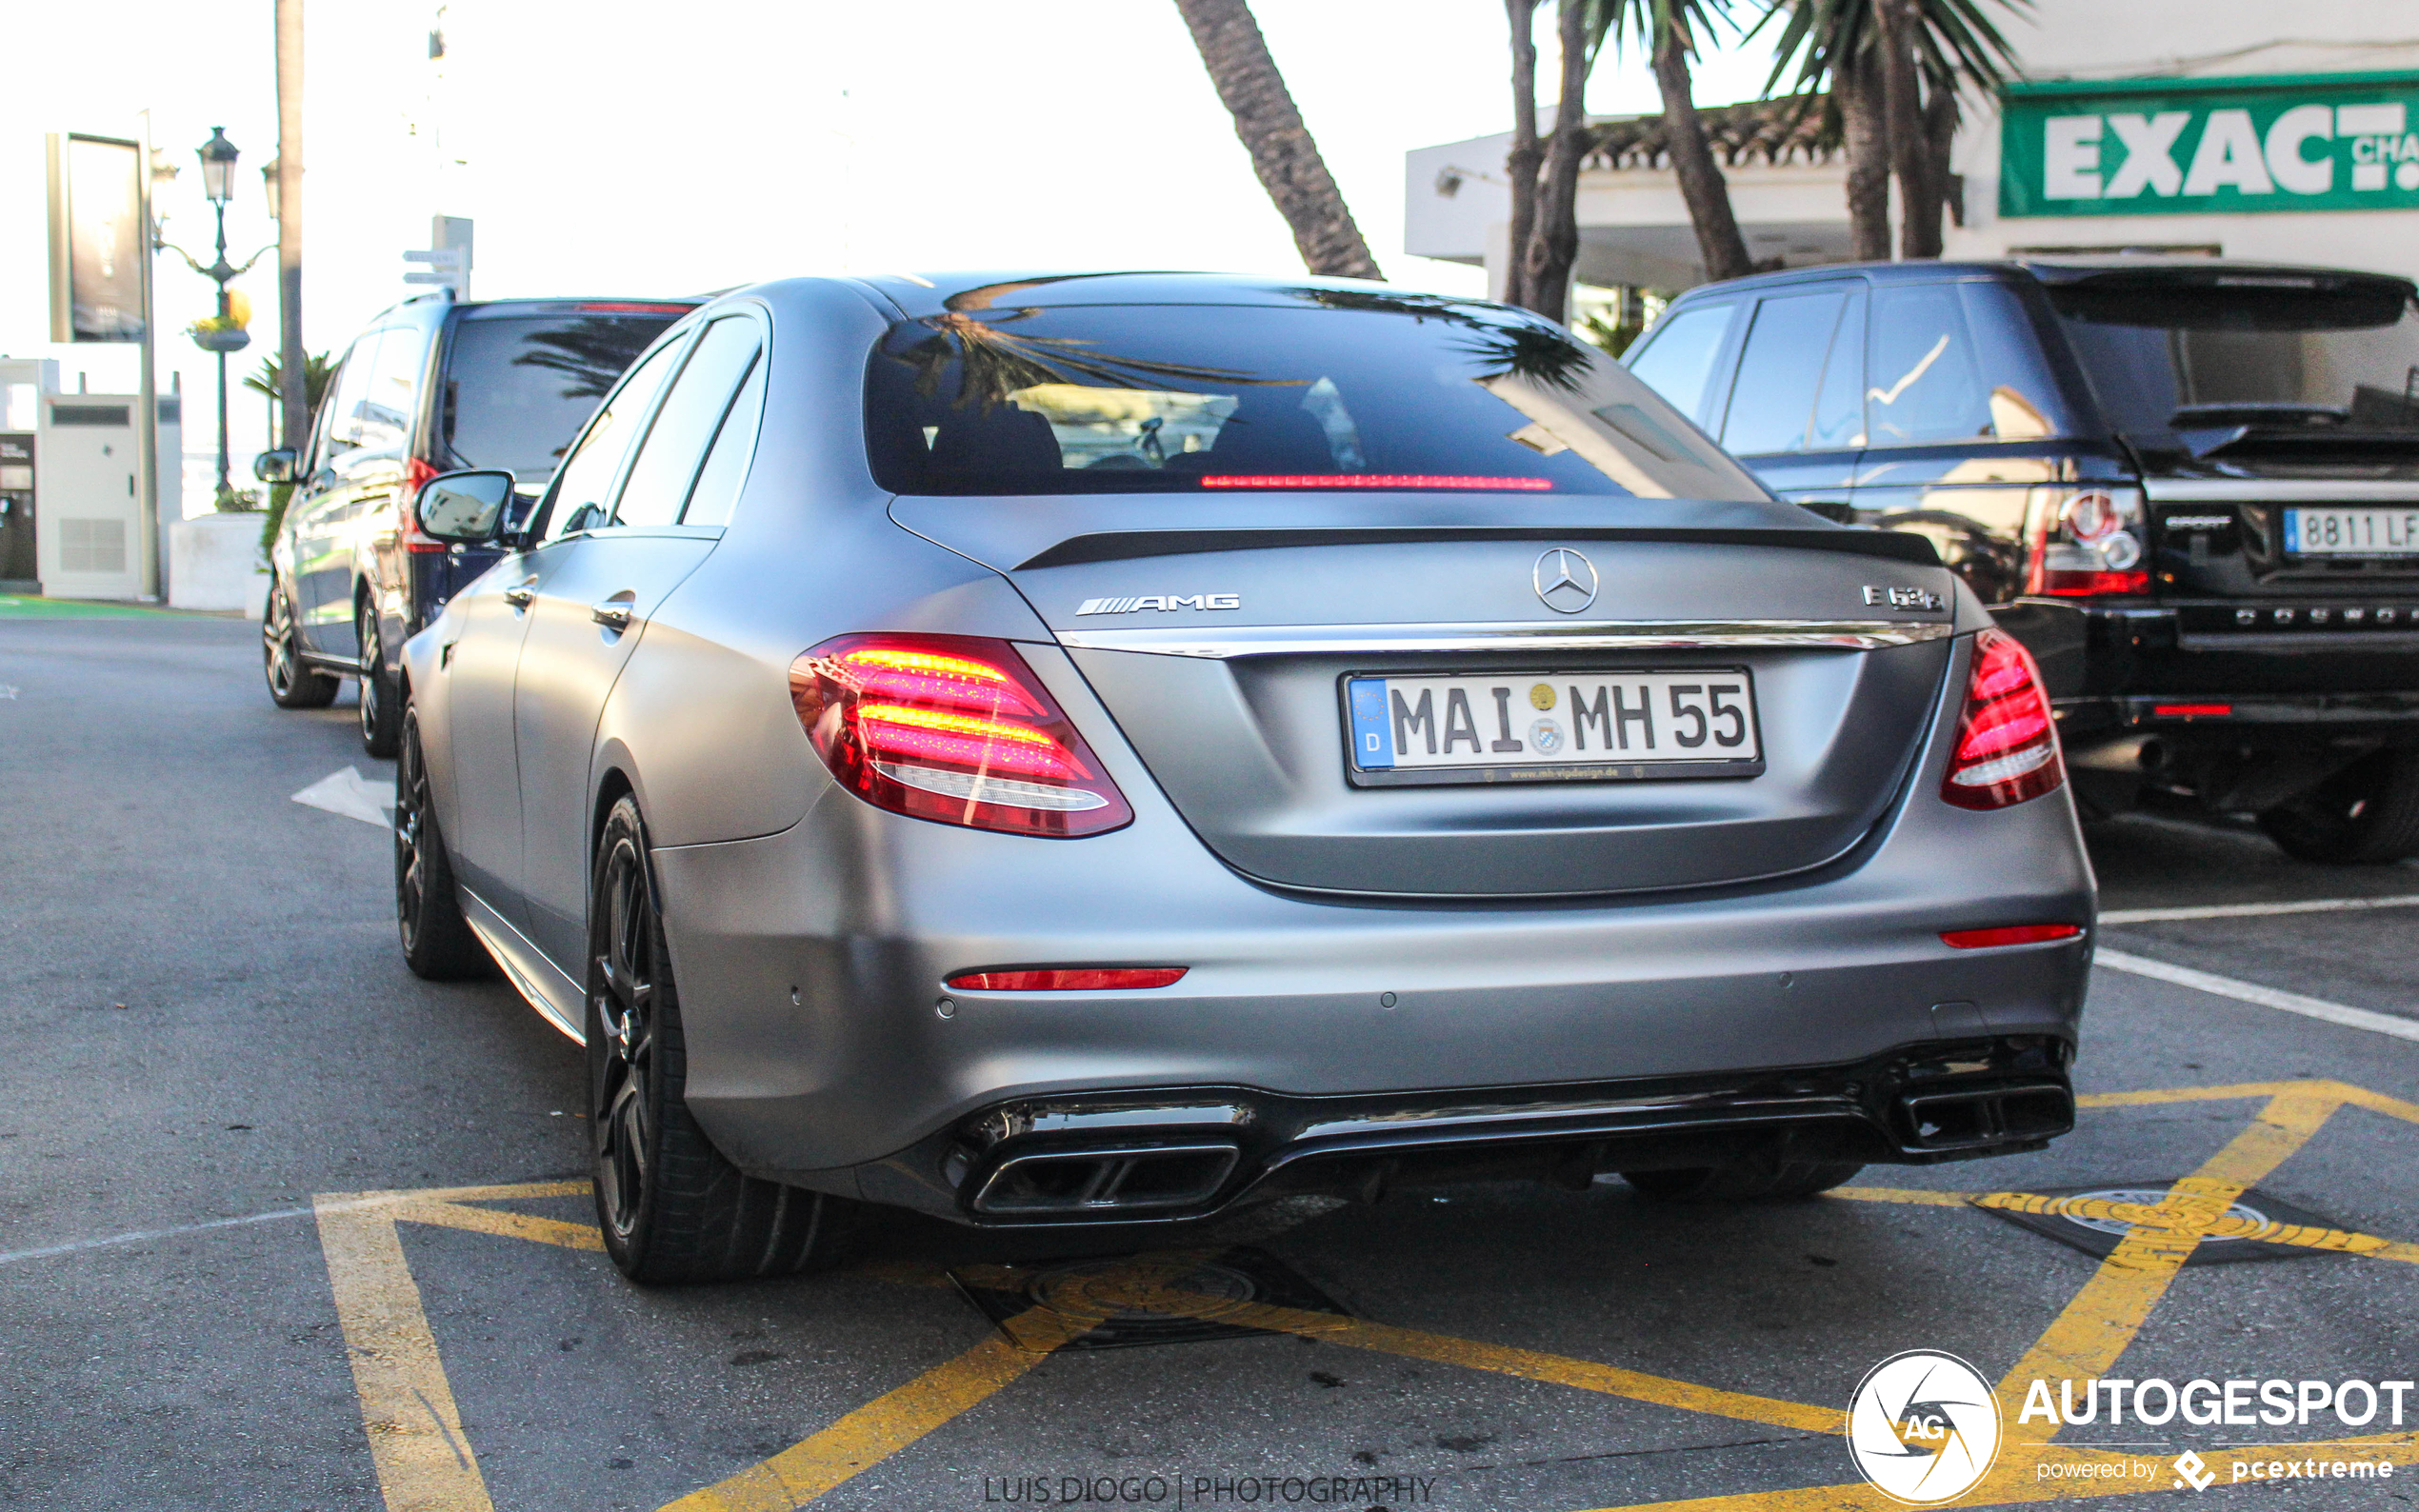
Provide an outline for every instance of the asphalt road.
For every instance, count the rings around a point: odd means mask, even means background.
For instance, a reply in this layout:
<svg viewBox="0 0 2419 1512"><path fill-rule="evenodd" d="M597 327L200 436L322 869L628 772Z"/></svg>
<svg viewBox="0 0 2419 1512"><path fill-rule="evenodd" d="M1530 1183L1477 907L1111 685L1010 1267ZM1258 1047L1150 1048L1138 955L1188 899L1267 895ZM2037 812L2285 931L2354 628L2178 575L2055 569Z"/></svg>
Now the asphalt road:
<svg viewBox="0 0 2419 1512"><path fill-rule="evenodd" d="M2292 1205L2324 1230L2419 1239L2419 1043L2126 971L2098 972L2077 1081L2099 1099L2049 1152L1978 1164L1867 1170L1850 1195L1750 1208L1656 1207L1609 1180L1580 1193L1512 1184L1399 1195L1372 1207L1305 1201L1182 1236L1183 1255L1134 1261L1167 1235L1021 1246L936 1225L891 1224L849 1272L719 1289L640 1291L620 1281L588 1238L578 1055L498 982L437 987L410 977L396 955L384 831L290 797L349 766L379 786L388 769L360 756L350 695L322 713L277 712L260 690L254 628L222 619L150 614L72 620L0 619L0 1507L546 1510L688 1507L973 1508L1092 1487L1182 1504L1574 1509L1718 1498L1704 1512L1878 1505L1857 1482L1835 1423L1868 1368L1903 1349L1948 1350L2000 1377L2215 1379L2407 1380L2419 1375L2419 1249L2117 1268L1942 1193L2165 1187L2198 1171ZM2389 906L2162 920L2109 927L2103 948L2419 1024L2412 909ZM2419 870L2335 871L2291 864L2255 835L2127 820L2091 836L2109 909L2134 911L2419 895ZM2400 1427L2078 1424L1964 1506L2074 1494L2045 1463L2120 1444L2157 1471L2121 1488L2170 1494L2172 1456L2199 1452L2226 1499L2243 1446L2387 1435L2397 1442L2271 1458L2400 1460L2391 1482L2288 1481L2297 1504L2372 1508L2419 1499L2419 1399ZM1248 1312L1240 1337L1121 1349L1017 1350L957 1284L1029 1297L1090 1283L1130 1303L1201 1294L1262 1266L1263 1300L1300 1287L1309 1310ZM524 1190L364 1203L343 1195L496 1187Z"/></svg>

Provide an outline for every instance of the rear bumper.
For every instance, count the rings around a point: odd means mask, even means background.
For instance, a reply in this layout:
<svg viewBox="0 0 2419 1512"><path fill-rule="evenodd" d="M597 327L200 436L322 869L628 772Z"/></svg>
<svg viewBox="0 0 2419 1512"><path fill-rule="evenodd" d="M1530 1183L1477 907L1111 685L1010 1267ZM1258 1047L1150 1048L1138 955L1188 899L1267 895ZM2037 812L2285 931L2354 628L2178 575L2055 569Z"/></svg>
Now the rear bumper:
<svg viewBox="0 0 2419 1512"><path fill-rule="evenodd" d="M1234 1087L1170 1088L1011 1101L982 1111L857 1176L866 1196L981 1225L1143 1222L1201 1217L1242 1201L1304 1192L1349 1192L1371 1198L1392 1184L1471 1178L1529 1177L1581 1186L1598 1173L1731 1164L1742 1161L1931 1164L2037 1149L2072 1127L2074 1104L2065 1068L2070 1045L2049 1036L1916 1044L1855 1064L1761 1074L1312 1099Z"/></svg>

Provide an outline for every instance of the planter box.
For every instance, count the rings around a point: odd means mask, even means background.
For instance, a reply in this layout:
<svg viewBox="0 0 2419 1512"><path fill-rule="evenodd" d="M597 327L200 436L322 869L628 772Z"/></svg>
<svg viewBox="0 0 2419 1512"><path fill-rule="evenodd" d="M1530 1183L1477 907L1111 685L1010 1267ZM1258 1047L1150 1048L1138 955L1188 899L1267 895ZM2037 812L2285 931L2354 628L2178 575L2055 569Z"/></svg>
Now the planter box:
<svg viewBox="0 0 2419 1512"><path fill-rule="evenodd" d="M170 527L170 605L175 608L258 613L265 602L268 574L261 565L259 544L264 517L256 512L220 512L172 523Z"/></svg>

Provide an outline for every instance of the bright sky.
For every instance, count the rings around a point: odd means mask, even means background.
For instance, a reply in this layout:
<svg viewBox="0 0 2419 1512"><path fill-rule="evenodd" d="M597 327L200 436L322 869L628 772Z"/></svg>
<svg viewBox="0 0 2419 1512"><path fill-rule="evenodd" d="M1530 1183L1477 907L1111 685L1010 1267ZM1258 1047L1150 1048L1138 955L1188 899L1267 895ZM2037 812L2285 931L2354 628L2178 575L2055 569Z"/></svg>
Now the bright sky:
<svg viewBox="0 0 2419 1512"><path fill-rule="evenodd" d="M454 0L446 7L319 2L308 11L306 326L311 350L339 350L371 315L408 294L402 251L427 246L432 212L476 220L475 296L680 293L813 271L894 268L1141 267L1298 271L1290 237L1260 188L1170 0L1057 0L1016 7L955 0L887 8L821 0L690 0L676 8L622 1ZM258 170L276 151L270 0L125 0L111 7L29 6L10 19L11 85L0 96L0 353L61 358L65 387L130 391L136 370L130 348L47 344L43 132L136 135L141 109L179 177L155 190L169 238L210 262L210 217L193 151L218 125L244 152L228 229L232 263L274 239ZM1489 0L1254 0L1274 56L1385 272L1397 283L1447 291L1481 292L1480 271L1400 252L1405 150L1504 129L1510 113L1503 9ZM162 389L182 373L188 455L214 449L214 367L181 332L212 309L210 285L165 252L156 269ZM1752 97L1769 66L1761 43L1716 51L1697 73L1701 104ZM1659 109L1643 57L1607 56L1588 101L1599 114ZM253 348L230 361L230 385L277 341L274 252L235 286L251 295ZM239 388L230 407L238 487L265 438L266 400ZM1540 80L1552 79L1551 3L1542 6ZM444 30L447 58L428 60L430 30ZM186 508L209 507L198 483Z"/></svg>

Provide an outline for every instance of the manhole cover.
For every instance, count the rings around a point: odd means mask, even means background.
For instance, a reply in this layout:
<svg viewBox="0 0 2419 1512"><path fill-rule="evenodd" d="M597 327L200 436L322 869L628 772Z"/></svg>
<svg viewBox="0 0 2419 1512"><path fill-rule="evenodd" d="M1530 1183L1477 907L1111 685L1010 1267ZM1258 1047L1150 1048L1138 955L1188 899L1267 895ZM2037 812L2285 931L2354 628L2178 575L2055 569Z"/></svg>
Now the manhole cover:
<svg viewBox="0 0 2419 1512"><path fill-rule="evenodd" d="M2044 1206L2034 1212L1977 1204L1987 1213L2099 1258L2107 1258L2135 1228L2124 1209L2156 1207L2169 1201L2169 1185L2127 1184L2046 1189L2022 1195L2040 1199ZM2184 1263L2190 1265L2310 1258L2334 1252L2261 1240L2258 1236L2274 1224L2335 1230L2336 1222L2254 1189L2235 1200Z"/></svg>
<svg viewBox="0 0 2419 1512"><path fill-rule="evenodd" d="M1262 1250L1239 1248L1213 1253L1166 1252L1091 1257L1026 1266L970 1266L950 1272L961 1290L981 1311L1021 1346L1046 1348L1062 1335L1065 1323L1089 1324L1066 1348L1082 1349L1130 1347L1249 1336L1267 1331L1233 1320L1258 1305L1333 1315L1339 1327L1346 1319L1342 1308L1319 1289ZM1056 1326L1033 1330L1035 1312L1053 1314Z"/></svg>

